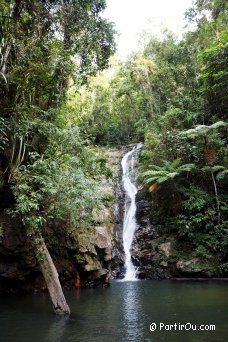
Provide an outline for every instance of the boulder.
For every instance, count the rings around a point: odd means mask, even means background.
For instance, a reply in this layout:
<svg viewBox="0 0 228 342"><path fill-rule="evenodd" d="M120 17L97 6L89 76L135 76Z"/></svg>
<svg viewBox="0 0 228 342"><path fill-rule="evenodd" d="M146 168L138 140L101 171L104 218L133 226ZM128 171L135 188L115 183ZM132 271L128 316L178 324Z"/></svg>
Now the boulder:
<svg viewBox="0 0 228 342"><path fill-rule="evenodd" d="M95 246L96 246L101 249L111 249L112 245L112 238L111 234L109 234L107 227L103 226L98 226L100 227L95 227L96 234L95 241Z"/></svg>
<svg viewBox="0 0 228 342"><path fill-rule="evenodd" d="M160 261L159 265L166 268L167 266L168 268L168 263L165 261Z"/></svg>
<svg viewBox="0 0 228 342"><path fill-rule="evenodd" d="M107 247L109 248L105 248L105 254L104 259L107 263L107 261L111 261L112 257L112 251L111 247Z"/></svg>
<svg viewBox="0 0 228 342"><path fill-rule="evenodd" d="M94 235L93 231L89 234L88 232L78 231L77 237L79 250L79 253L84 254L88 253L92 255L97 255L96 248L95 250L94 243Z"/></svg>
<svg viewBox="0 0 228 342"><path fill-rule="evenodd" d="M166 242L164 243L163 243L159 245L158 246L158 251L162 254L167 257L170 257L172 254L172 249L171 242Z"/></svg>
<svg viewBox="0 0 228 342"><path fill-rule="evenodd" d="M102 277L105 278L107 275L109 271L107 269L101 268L103 269L100 269L96 271L91 273L88 277L89 280L94 280L98 279Z"/></svg>
<svg viewBox="0 0 228 342"><path fill-rule="evenodd" d="M183 273L190 274L198 273L203 271L203 268L199 266L199 260L196 258L194 258L190 260L179 260L176 264L177 270Z"/></svg>
<svg viewBox="0 0 228 342"><path fill-rule="evenodd" d="M95 258L87 254L86 256L85 254L85 261L86 263L84 267L85 271L96 271L101 269L101 265L99 261Z"/></svg>

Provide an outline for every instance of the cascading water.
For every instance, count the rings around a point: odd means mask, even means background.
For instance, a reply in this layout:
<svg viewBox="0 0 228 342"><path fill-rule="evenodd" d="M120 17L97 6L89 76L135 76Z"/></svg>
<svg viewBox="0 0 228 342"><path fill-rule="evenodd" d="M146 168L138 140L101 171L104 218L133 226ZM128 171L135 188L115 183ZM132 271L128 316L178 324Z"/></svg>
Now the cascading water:
<svg viewBox="0 0 228 342"><path fill-rule="evenodd" d="M125 192L125 208L123 224L123 246L125 254L125 267L126 271L125 273L124 280L136 280L136 270L132 262L131 257L131 253L130 251L134 235L136 228L136 220L135 216L136 212L136 207L135 198L137 193L137 189L133 182L132 172L135 166L137 154L137 150L144 146L140 143L133 147L134 148L124 155L121 163L122 167L123 174L122 179L123 185Z"/></svg>

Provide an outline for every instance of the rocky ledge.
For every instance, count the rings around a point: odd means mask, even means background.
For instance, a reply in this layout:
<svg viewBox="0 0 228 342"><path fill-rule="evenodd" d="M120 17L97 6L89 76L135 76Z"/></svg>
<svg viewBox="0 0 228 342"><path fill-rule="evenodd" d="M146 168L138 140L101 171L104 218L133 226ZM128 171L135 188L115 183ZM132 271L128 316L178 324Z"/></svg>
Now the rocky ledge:
<svg viewBox="0 0 228 342"><path fill-rule="evenodd" d="M178 239L178 236L161 233L156 229L154 221L154 200L151 195L144 189L140 189L136 195L137 211L136 216L138 224L138 228L135 234L132 246L132 259L134 264L137 268L138 277L142 279L161 279L184 278L203 278L222 277L227 276L211 269L210 265L203 260L195 256L191 250L185 251L185 246L180 247L181 243Z"/></svg>

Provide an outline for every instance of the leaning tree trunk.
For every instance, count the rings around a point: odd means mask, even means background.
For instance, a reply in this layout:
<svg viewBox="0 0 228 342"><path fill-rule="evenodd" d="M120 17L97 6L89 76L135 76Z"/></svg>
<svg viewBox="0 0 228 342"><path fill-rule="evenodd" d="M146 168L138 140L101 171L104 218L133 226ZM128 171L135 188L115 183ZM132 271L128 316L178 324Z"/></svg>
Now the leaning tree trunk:
<svg viewBox="0 0 228 342"><path fill-rule="evenodd" d="M55 314L70 314L70 309L67 303L60 284L58 273L49 252L46 246L43 238L41 234L33 232L30 236L34 250L36 256L42 273L44 278L51 298L54 308Z"/></svg>
<svg viewBox="0 0 228 342"><path fill-rule="evenodd" d="M213 182L215 194L216 201L218 213L218 222L220 225L221 218L220 207L220 203L218 195L217 187L213 172L211 169L211 174Z"/></svg>

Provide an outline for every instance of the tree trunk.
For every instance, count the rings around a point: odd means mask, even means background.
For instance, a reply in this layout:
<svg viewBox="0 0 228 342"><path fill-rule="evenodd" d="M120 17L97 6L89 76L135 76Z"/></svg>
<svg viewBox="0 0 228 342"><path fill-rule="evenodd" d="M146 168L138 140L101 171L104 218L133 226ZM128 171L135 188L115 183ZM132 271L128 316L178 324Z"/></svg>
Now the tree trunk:
<svg viewBox="0 0 228 342"><path fill-rule="evenodd" d="M49 252L45 244L43 237L39 234L33 232L30 236L31 236L35 254L37 258L41 271L43 275L50 295L54 308L55 314L70 314L70 310L62 290L57 271Z"/></svg>
<svg viewBox="0 0 228 342"><path fill-rule="evenodd" d="M212 170L211 173L211 174L213 182L215 194L216 201L217 205L218 215L218 223L220 223L221 217L220 208L220 204L218 196L217 187L213 172Z"/></svg>
<svg viewBox="0 0 228 342"><path fill-rule="evenodd" d="M6 70L7 63L11 48L11 45L7 45L5 49L5 51L2 58L2 63L0 71L3 75L5 74Z"/></svg>

